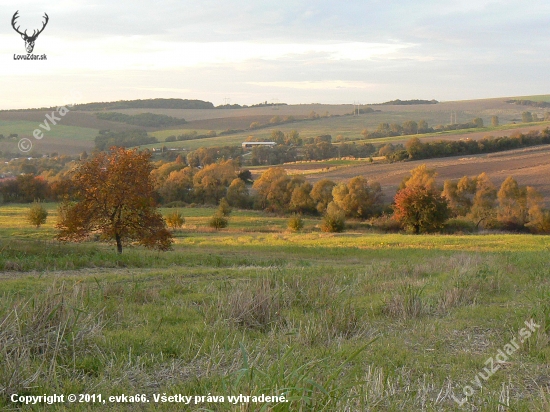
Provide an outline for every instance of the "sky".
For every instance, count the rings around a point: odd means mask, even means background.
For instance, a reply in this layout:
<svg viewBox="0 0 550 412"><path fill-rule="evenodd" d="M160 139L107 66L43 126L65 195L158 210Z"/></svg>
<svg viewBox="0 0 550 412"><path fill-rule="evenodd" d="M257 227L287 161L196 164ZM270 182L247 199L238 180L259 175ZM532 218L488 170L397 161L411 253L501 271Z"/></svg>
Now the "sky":
<svg viewBox="0 0 550 412"><path fill-rule="evenodd" d="M514 1L464 0L370 0L326 1L202 0L110 1L102 0L41 2L29 0L11 1L0 0L0 109L39 107L83 102L155 98L184 98L210 101L217 105L226 103L253 104L266 101L284 103L368 104L397 99L434 99L442 101L511 96L524 96L550 93L550 3L546 0ZM14 55L26 55L24 40L11 27L12 15L19 10L18 26L31 33L42 26L44 12L49 15L49 23L37 39L33 53L48 56L44 61L14 60Z"/></svg>

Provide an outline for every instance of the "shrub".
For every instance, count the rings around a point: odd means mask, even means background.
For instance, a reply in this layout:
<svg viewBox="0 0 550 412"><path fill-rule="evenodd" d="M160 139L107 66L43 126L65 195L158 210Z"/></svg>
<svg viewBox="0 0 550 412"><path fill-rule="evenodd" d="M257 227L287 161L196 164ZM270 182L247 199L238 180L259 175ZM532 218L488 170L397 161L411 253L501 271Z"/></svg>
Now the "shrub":
<svg viewBox="0 0 550 412"><path fill-rule="evenodd" d="M342 212L332 201L328 206L321 225L321 230L324 232L342 232L345 228L345 217L344 212Z"/></svg>
<svg viewBox="0 0 550 412"><path fill-rule="evenodd" d="M210 227L211 227L217 230L227 227L228 223L228 219L222 214L218 212L216 212L210 219L208 223Z"/></svg>
<svg viewBox="0 0 550 412"><path fill-rule="evenodd" d="M182 213L177 210L169 214L166 218L167 225L172 229L174 230L180 228L181 228L185 221L185 218L184 218Z"/></svg>
<svg viewBox="0 0 550 412"><path fill-rule="evenodd" d="M218 211L220 215L225 216L229 216L231 213L232 209L229 204L226 198L224 198L226 197L222 198L219 204Z"/></svg>
<svg viewBox="0 0 550 412"><path fill-rule="evenodd" d="M301 215L295 214L289 219L288 224L288 229L289 229L294 232L298 232L299 231L303 228L304 224Z"/></svg>
<svg viewBox="0 0 550 412"><path fill-rule="evenodd" d="M45 223L48 215L47 211L40 203L35 201L32 206L27 213L27 218L28 222L38 228Z"/></svg>
<svg viewBox="0 0 550 412"><path fill-rule="evenodd" d="M174 202L170 202L164 205L165 208L175 208L186 207L187 205L187 203L183 201L172 201Z"/></svg>

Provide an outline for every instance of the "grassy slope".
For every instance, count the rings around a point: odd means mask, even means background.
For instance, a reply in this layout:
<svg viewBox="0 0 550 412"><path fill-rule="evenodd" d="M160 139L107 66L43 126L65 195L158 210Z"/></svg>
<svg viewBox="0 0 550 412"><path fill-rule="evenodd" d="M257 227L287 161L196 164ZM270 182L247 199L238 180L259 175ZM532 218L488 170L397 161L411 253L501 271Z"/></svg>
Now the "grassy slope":
<svg viewBox="0 0 550 412"><path fill-rule="evenodd" d="M381 235L360 233L322 234L314 230L315 220L308 220L305 234L284 233L285 220L251 212L236 213L228 230L213 232L204 227L212 209L183 209L189 226L177 233L175 251L161 254L130 248L120 257L109 247L94 243L61 246L50 243L53 219L43 229L23 231L23 206L0 206L0 267L12 269L0 273L0 321L16 307L18 317L9 316L0 332L0 354L4 360L0 369L0 406L10 406L1 388L28 394L57 393L148 394L152 402L152 393L204 395L273 394L286 390L293 402L278 405L273 410L458 411L452 395L462 398L462 390L485 365L485 360L516 336L524 321L532 317L543 326L486 383L472 396L465 410L494 411L503 400L515 411L544 410L541 387L547 397L549 348L548 343L550 283L548 277L550 239L542 236L510 235L442 236ZM182 405L149 403L142 410L187 410ZM197 405L213 410L236 410L227 403ZM11 345L18 345L22 352L6 354ZM70 410L89 410L85 404L74 404ZM110 405L109 410L127 410L126 405ZM21 330L27 341L18 340L15 330ZM47 410L64 410L62 405L51 405ZM36 374L35 379L25 387L24 380ZM264 234L259 224L275 232ZM33 305L20 306L33 297ZM52 334L59 339L43 340Z"/></svg>

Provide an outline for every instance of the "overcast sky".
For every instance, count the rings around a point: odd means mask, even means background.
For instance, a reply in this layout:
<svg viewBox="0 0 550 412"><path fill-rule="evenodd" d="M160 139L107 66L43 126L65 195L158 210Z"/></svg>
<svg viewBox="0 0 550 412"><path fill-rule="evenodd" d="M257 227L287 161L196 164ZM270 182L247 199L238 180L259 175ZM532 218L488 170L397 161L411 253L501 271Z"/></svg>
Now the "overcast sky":
<svg viewBox="0 0 550 412"><path fill-rule="evenodd" d="M374 103L398 98L452 100L550 93L550 2L546 0L516 1L462 0L455 1L433 0L264 1L225 0L89 1L60 0L49 2L0 0L0 109L37 107L68 103L67 96L70 91L82 102L165 97L200 99L223 105L227 98L231 103L252 104L267 100L291 103ZM11 18L19 9L19 25L30 32L41 27L43 12L48 13L50 21L36 42L34 54L47 54L47 61L14 61L14 54L26 54L23 39L11 28Z"/></svg>

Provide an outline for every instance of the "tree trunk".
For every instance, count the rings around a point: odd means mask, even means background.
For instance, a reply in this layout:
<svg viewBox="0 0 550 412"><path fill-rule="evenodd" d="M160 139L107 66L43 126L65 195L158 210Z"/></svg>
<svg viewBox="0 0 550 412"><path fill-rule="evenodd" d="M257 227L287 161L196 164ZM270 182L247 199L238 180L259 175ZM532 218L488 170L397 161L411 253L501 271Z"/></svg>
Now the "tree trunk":
<svg viewBox="0 0 550 412"><path fill-rule="evenodd" d="M117 251L120 255L122 252L122 244L120 235L116 234L115 236L117 247Z"/></svg>

